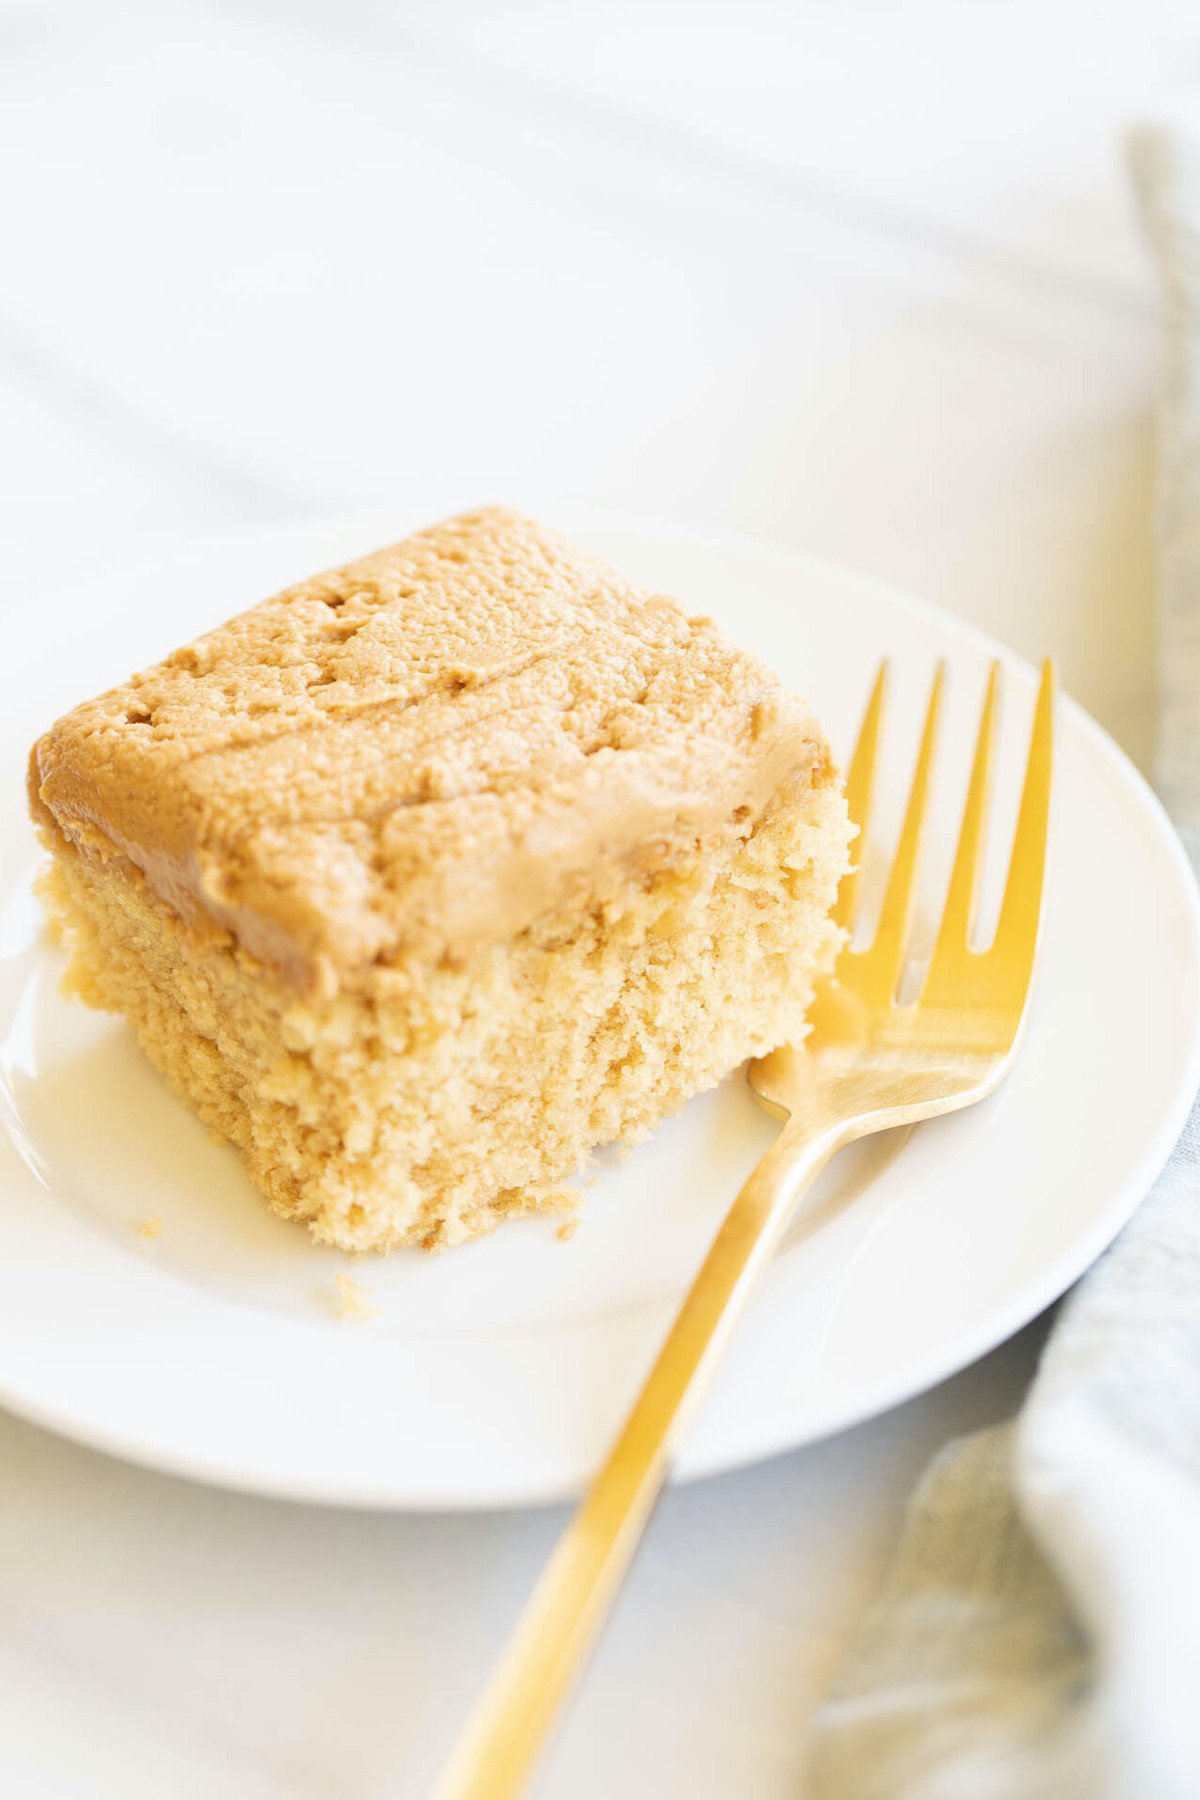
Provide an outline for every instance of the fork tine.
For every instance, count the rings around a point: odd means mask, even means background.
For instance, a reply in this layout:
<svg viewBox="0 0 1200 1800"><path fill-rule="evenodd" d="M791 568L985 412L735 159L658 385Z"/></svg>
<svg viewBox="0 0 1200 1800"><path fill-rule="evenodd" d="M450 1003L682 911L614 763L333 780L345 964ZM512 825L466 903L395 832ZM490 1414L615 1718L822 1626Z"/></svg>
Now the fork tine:
<svg viewBox="0 0 1200 1800"><path fill-rule="evenodd" d="M858 909L862 872L873 798L874 776L883 710L885 705L890 664L886 658L881 661L863 719L847 775L845 789L850 820L858 827L858 834L851 847L850 867L841 882L833 915L834 923L846 931L852 931Z"/></svg>
<svg viewBox="0 0 1200 1800"><path fill-rule="evenodd" d="M978 890L990 789L991 768L1001 675L999 662L993 661L990 668L956 854L945 904L924 991L927 1000L934 997L955 978L969 952L969 938Z"/></svg>
<svg viewBox="0 0 1200 1800"><path fill-rule="evenodd" d="M945 679L945 662L939 662L933 679L923 733L897 851L890 874L875 939L861 959L855 985L881 1002L893 996L906 955L918 871L922 832Z"/></svg>
<svg viewBox="0 0 1200 1800"><path fill-rule="evenodd" d="M1053 751L1053 728L1056 679L1053 661L1047 659L1043 664L1023 788L1006 885L991 957L1007 966L1012 982L1028 983L1038 939L1047 844Z"/></svg>

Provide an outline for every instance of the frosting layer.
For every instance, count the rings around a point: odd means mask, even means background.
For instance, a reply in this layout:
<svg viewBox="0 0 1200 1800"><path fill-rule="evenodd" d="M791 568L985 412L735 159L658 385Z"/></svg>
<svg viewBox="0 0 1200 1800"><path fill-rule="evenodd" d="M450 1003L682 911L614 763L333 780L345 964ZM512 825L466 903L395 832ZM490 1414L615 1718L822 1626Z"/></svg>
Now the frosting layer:
<svg viewBox="0 0 1200 1800"><path fill-rule="evenodd" d="M510 937L543 913L600 904L657 868L685 865L704 841L759 814L784 781L833 779L825 743L811 714L761 662L730 645L710 619L688 616L672 598L641 592L553 532L514 512L496 507L463 515L277 594L67 715L38 741L30 763L33 811L90 855L128 857L166 904L195 928L224 930L299 988L330 991L365 964L437 962Z"/></svg>

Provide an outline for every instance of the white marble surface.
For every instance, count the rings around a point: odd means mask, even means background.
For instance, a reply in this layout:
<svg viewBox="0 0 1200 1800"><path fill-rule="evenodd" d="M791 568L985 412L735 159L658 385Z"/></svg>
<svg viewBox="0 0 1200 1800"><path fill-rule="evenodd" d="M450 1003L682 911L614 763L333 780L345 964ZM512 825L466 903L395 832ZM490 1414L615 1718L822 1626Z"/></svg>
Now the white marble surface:
<svg viewBox="0 0 1200 1800"><path fill-rule="evenodd" d="M484 498L561 499L791 541L912 585L1033 654L1057 653L1069 688L1144 762L1152 749L1152 636L1148 504L1153 307L1117 156L1120 129L1149 100L1200 72L1200 23L1193 4L771 4L377 4L360 0L93 6L0 5L0 466L8 619L32 586L217 529L391 499L428 516ZM437 1520L345 1515L225 1496L115 1464L0 1415L0 1789L6 1796L263 1800L420 1796L559 1523L554 1513ZM884 1557L911 1479L947 1435L999 1417L1018 1399L1038 1343L1038 1327L939 1390L837 1440L669 1497L539 1792L572 1800L797 1797L805 1713ZM20 624L6 664L7 703L19 705Z"/></svg>

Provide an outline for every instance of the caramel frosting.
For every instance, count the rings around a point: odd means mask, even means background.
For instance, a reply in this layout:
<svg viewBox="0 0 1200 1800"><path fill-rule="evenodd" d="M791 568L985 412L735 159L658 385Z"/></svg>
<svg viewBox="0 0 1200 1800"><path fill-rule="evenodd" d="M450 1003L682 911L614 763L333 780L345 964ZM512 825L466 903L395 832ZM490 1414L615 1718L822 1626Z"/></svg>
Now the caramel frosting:
<svg viewBox="0 0 1200 1800"><path fill-rule="evenodd" d="M828 756L816 721L761 663L728 644L709 618L689 617L672 598L641 592L549 530L507 509L471 512L277 594L63 718L33 748L32 809L86 854L129 859L159 898L195 929L223 929L297 988L331 992L357 969L458 957L511 936L542 914L602 904L653 870L694 859L698 844L759 814L786 779L825 779Z"/></svg>

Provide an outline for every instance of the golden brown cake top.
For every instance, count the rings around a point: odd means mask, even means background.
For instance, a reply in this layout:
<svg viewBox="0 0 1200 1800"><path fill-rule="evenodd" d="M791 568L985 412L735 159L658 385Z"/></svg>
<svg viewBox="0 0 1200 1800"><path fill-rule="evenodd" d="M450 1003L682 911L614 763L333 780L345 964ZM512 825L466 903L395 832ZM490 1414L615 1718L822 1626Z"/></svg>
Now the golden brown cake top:
<svg viewBox="0 0 1200 1800"><path fill-rule="evenodd" d="M428 961L505 939L547 911L608 901L645 872L686 858L704 836L729 827L742 807L758 813L788 775L826 766L824 743L811 716L758 661L732 647L708 618L689 618L672 599L641 592L553 532L510 510L471 512L277 594L65 717L37 742L30 768L34 810L86 853L130 858L160 897L193 926L219 925L298 987L333 991L345 974L372 962Z"/></svg>

